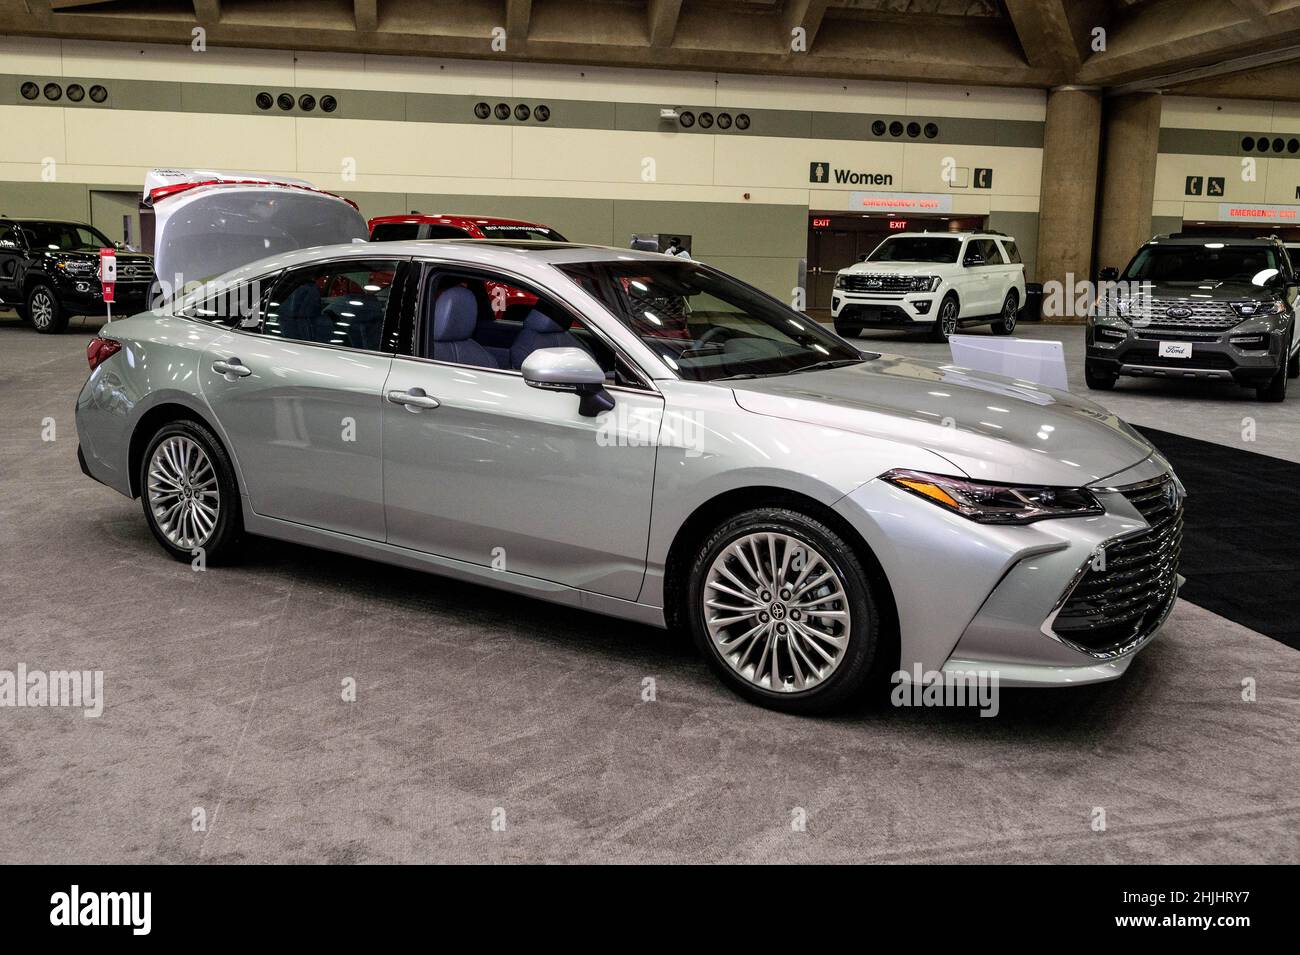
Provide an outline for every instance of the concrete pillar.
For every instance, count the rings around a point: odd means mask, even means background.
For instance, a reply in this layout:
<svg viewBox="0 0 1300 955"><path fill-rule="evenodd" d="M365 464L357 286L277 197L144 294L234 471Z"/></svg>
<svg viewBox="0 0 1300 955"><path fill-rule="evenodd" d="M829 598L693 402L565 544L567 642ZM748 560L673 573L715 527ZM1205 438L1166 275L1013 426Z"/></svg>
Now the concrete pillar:
<svg viewBox="0 0 1300 955"><path fill-rule="evenodd" d="M1039 223L1035 281L1064 283L1070 274L1076 282L1091 278L1093 237L1101 129L1102 101L1100 91L1092 88L1062 87L1051 91L1048 95L1043 149ZM1067 288L1066 299L1074 298Z"/></svg>
<svg viewBox="0 0 1300 955"><path fill-rule="evenodd" d="M1152 218L1162 99L1155 93L1140 93L1105 100L1105 142L1101 181L1102 197L1097 243L1097 267L1113 266L1122 269L1136 251L1152 234Z"/></svg>

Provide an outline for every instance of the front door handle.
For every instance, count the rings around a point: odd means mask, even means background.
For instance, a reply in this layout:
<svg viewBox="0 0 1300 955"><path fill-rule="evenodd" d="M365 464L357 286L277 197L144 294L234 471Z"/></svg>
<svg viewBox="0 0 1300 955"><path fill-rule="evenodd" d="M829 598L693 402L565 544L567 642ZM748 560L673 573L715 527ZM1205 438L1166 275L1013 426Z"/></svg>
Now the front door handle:
<svg viewBox="0 0 1300 955"><path fill-rule="evenodd" d="M213 362L212 367L213 371L224 376L229 380L246 377L252 375L252 370L243 364L239 358L233 357L225 360L217 360Z"/></svg>
<svg viewBox="0 0 1300 955"><path fill-rule="evenodd" d="M436 408L440 406L440 402L435 398L429 395L421 388L415 387L407 391L391 390L387 392L387 400L392 403L405 406L407 410L416 413L423 410Z"/></svg>

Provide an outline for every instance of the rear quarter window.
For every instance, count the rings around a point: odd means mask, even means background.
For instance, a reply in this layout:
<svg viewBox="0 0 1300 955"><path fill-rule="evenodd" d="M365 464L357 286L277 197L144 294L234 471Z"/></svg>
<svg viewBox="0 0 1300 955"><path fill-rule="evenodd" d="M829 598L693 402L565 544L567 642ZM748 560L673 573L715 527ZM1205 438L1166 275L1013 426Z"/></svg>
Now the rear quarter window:
<svg viewBox="0 0 1300 955"><path fill-rule="evenodd" d="M1022 264L1022 259L1015 241L1009 240L1003 240L1002 245L1008 262L1012 264Z"/></svg>

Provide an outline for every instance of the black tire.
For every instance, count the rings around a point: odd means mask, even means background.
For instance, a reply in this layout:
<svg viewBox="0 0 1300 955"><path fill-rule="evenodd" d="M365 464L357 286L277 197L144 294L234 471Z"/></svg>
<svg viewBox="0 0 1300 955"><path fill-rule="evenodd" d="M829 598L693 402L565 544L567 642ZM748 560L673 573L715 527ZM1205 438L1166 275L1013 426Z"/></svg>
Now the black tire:
<svg viewBox="0 0 1300 955"><path fill-rule="evenodd" d="M1284 364L1277 372L1271 380L1266 384L1256 388L1256 399L1264 402L1281 402L1285 400L1287 391L1288 376L1288 368Z"/></svg>
<svg viewBox="0 0 1300 955"><path fill-rule="evenodd" d="M1004 300L1001 311L990 327L994 335L1009 335L1014 332L1018 318L1019 302L1017 292L1013 289L1008 292Z"/></svg>
<svg viewBox="0 0 1300 955"><path fill-rule="evenodd" d="M960 307L956 294L950 293L941 301L930 335L932 341L943 343L947 342L949 335L957 332Z"/></svg>
<svg viewBox="0 0 1300 955"><path fill-rule="evenodd" d="M843 326L835 322L834 327L836 332L839 336L847 339L851 339L860 337L862 331L861 327L852 328Z"/></svg>
<svg viewBox="0 0 1300 955"><path fill-rule="evenodd" d="M840 708L857 698L873 676L873 663L890 657L878 652L882 637L878 603L868 576L850 545L835 531L822 522L790 508L773 506L753 509L727 519L699 546L688 573L684 613L697 646L723 683L748 700L764 707L787 712L806 714L826 712ZM707 628L705 600L708 572L719 555L733 543L749 535L764 533L782 534L814 550L835 574L847 600L851 620L847 643L837 665L813 688L795 691L776 691L762 687L737 671L714 644ZM784 637L774 635L772 645L785 655L789 675L791 630ZM794 608L781 611L791 621L797 619ZM771 610L771 620L782 620Z"/></svg>
<svg viewBox="0 0 1300 955"><path fill-rule="evenodd" d="M1114 373L1101 370L1090 361L1085 360L1085 383L1089 389L1107 391L1113 389L1119 376Z"/></svg>
<svg viewBox="0 0 1300 955"><path fill-rule="evenodd" d="M47 284L40 282L32 286L26 297L26 313L28 322L40 333L55 334L63 332L67 327L69 316L60 304L54 290Z"/></svg>
<svg viewBox="0 0 1300 955"><path fill-rule="evenodd" d="M177 561L191 562L199 555L195 552L201 548L204 562L213 565L230 562L237 557L243 534L242 514L239 490L232 463L218 439L206 426L190 420L178 420L163 425L150 439L140 463L139 482L142 506L149 528L165 551ZM171 540L160 524L160 519L151 503L150 486L150 466L157 448L170 438L185 438L197 445L206 456L214 471L218 496L216 521L209 533L189 546L180 546Z"/></svg>
<svg viewBox="0 0 1300 955"><path fill-rule="evenodd" d="M1287 365L1287 376L1291 379L1300 378L1300 350L1289 358Z"/></svg>

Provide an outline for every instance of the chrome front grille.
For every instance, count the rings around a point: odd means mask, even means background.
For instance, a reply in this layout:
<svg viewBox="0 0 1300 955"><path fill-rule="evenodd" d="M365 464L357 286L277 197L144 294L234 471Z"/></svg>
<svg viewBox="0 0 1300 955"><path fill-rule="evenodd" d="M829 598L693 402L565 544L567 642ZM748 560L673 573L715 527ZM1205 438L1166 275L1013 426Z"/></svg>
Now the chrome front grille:
<svg viewBox="0 0 1300 955"><path fill-rule="evenodd" d="M1239 324L1243 319L1230 303L1150 297L1138 297L1133 299L1126 319L1137 328L1155 328L1225 330Z"/></svg>
<svg viewBox="0 0 1300 955"><path fill-rule="evenodd" d="M842 290L858 292L876 292L899 293L912 291L913 276L893 273L848 273L840 276L843 281Z"/></svg>
<svg viewBox="0 0 1300 955"><path fill-rule="evenodd" d="M1121 652L1149 637L1165 618L1176 594L1183 527L1183 506L1170 476L1119 490L1150 524L1150 528L1107 543L1103 560L1092 560L1067 595L1051 623L1051 630L1064 641L1096 656L1105 657Z"/></svg>

